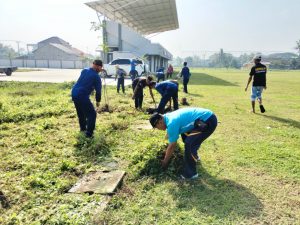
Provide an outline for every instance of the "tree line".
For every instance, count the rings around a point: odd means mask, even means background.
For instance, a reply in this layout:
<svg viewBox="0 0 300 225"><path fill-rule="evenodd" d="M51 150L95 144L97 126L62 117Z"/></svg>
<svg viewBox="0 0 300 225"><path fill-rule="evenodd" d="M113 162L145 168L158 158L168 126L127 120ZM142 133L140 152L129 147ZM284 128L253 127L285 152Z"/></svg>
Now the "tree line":
<svg viewBox="0 0 300 225"><path fill-rule="evenodd" d="M220 51L211 55L207 58L205 58L205 54L201 57L197 55L185 57L185 58L178 57L174 58L171 64L175 66L182 67L183 62L187 62L190 67L199 67L222 68L239 68L243 67L246 63L252 63L252 60L255 55L260 53L241 54L241 55L237 57L229 53L224 52L221 48ZM263 62L270 63L269 66L270 69L300 69L300 40L295 43L297 44L295 48L297 50L298 54L288 52L284 53L275 53L267 55L262 55Z"/></svg>

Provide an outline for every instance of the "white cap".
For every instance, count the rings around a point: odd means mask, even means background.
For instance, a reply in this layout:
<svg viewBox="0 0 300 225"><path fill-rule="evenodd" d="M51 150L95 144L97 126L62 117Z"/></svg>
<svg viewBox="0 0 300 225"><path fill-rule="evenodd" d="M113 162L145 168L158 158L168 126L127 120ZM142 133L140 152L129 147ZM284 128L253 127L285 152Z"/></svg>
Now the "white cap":
<svg viewBox="0 0 300 225"><path fill-rule="evenodd" d="M261 55L256 55L256 57L255 55L253 59L256 60L261 60L262 56L261 58Z"/></svg>

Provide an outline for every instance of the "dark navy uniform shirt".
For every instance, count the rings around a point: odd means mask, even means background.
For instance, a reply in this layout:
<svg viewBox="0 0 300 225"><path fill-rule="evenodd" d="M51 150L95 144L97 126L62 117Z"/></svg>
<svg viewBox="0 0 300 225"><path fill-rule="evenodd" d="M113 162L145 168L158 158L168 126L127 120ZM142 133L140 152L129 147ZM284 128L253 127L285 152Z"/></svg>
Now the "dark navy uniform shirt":
<svg viewBox="0 0 300 225"><path fill-rule="evenodd" d="M86 68L81 71L81 74L79 78L75 84L72 89L72 99L75 100L79 100L88 98L94 89L96 92L96 101L100 103L101 97L101 91L102 85L100 77L98 74L98 72L91 68Z"/></svg>
<svg viewBox="0 0 300 225"><path fill-rule="evenodd" d="M157 84L156 83L155 89L163 96L169 92L170 91L178 91L178 86L174 83L170 81L165 81L161 82Z"/></svg>
<svg viewBox="0 0 300 225"><path fill-rule="evenodd" d="M188 79L190 78L190 72L188 67L186 65L184 68L183 66L181 73L181 78L183 75L183 79L187 80Z"/></svg>

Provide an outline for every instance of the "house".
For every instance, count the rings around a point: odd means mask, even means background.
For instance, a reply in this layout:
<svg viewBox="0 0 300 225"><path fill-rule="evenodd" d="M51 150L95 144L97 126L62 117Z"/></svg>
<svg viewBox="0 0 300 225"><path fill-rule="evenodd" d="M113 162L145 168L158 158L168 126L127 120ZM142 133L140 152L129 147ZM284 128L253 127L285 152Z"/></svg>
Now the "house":
<svg viewBox="0 0 300 225"><path fill-rule="evenodd" d="M65 60L76 61L84 59L85 53L75 48L74 48L67 42L58 37L51 37L42 41L38 42L37 47L28 58L38 60Z"/></svg>

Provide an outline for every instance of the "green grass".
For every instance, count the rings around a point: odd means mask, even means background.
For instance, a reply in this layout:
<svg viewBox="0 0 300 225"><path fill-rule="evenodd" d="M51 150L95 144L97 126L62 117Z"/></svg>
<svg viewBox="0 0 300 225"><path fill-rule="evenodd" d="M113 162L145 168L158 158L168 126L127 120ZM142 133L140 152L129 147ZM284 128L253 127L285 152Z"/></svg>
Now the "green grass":
<svg viewBox="0 0 300 225"><path fill-rule="evenodd" d="M299 224L300 218L300 91L300 71L269 71L268 76L268 88L263 94L266 114L250 114L250 93L245 93L244 87L248 78L248 71L235 70L193 69L189 88L190 94L183 94L181 84L179 98L186 97L190 105L212 109L216 114L220 122L214 134L203 143L199 151L202 161L198 168L200 179L192 182L183 182L177 179L177 174L183 145L180 139L176 157L167 171L162 171L157 167L158 163L157 157L166 146L165 133L155 130L138 130L134 128L148 119L149 115L134 110L130 87L126 89L127 95L116 94L115 87L108 87L109 101L113 113L98 114L95 137L91 142L79 134L76 113L69 95L72 84L67 83L61 84L0 82L0 192L0 224ZM106 210L102 214L95 213L104 196L98 195L76 195L65 193L82 176L92 170L106 168L107 162L116 162L120 168L127 172L122 188L113 196ZM149 94L146 90L144 109L153 105L150 100ZM157 101L160 96L156 93Z"/></svg>

